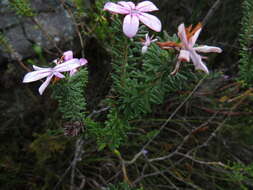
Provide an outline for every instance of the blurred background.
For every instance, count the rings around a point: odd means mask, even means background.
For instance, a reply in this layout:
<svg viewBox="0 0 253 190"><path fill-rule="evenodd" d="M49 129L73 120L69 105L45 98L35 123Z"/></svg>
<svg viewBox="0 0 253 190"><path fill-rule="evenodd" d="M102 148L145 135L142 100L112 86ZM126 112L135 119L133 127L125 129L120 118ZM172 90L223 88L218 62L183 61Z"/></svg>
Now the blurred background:
<svg viewBox="0 0 253 190"><path fill-rule="evenodd" d="M25 74L32 69L31 65L50 66L52 60L61 56L64 51L71 50L75 51L75 57L85 57L88 61L89 79L86 90L87 108L89 112L101 106L101 100L107 96L112 82L110 78L111 67L110 60L110 54L104 44L108 42L105 31L108 26L105 20L110 18L109 14L102 10L105 0L0 0L0 124L0 189L19 189L123 189L198 189L209 190L224 189L248 190L253 189L253 123L251 77L253 30L253 9L246 0L151 0L160 9L155 15L159 17L164 28L170 36L177 32L177 26L182 23L189 25L204 22L204 27L197 43L221 47L224 53L210 56L208 62L208 67L212 73L220 73L207 79L171 124L171 130L177 130L184 138L195 126L207 121L215 114L216 119L207 126L198 127L194 134L182 149L188 150L215 134L211 142L196 154L199 160L189 159L184 160L180 163L173 165L180 157L151 166L145 165L145 159L128 167L130 179L130 186L120 182L127 181L121 170L121 163L112 151L108 149L98 151L95 140L91 138L82 143L84 152L76 170L75 185L71 184L71 173L69 168L72 163L79 137L64 136L56 101L50 98L51 90L47 89L41 97L37 91L40 81L23 85L22 80ZM181 142L171 131L166 131L151 147L150 152L170 151L174 149L176 143ZM154 112L149 116L162 122L169 117L176 105L180 104L179 100L171 96L166 99L165 104L154 107ZM121 152L128 161L132 158L145 139L139 139L130 135L130 141L120 148ZM143 167L150 167L160 174L146 176L141 173ZM148 122L142 121L143 131L149 130L148 126L158 126L162 123ZM169 167L169 174L158 172ZM222 130L214 131L222 124ZM246 56L248 60L241 60Z"/></svg>

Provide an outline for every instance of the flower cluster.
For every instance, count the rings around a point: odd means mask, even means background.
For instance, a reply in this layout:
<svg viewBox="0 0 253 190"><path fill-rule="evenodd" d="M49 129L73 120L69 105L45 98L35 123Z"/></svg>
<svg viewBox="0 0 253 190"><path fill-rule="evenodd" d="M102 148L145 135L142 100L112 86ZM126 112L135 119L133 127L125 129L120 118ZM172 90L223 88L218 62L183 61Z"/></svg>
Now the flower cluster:
<svg viewBox="0 0 253 190"><path fill-rule="evenodd" d="M39 88L39 92L41 96L49 84L53 77L55 77L61 79L66 77L61 73L68 72L69 72L70 76L71 76L76 72L78 68L86 64L87 60L83 58L79 59L75 58L73 58L73 52L71 51L66 51L61 58L53 61L53 62L57 65L52 68L44 68L33 65L33 69L35 70L28 73L24 76L23 83L27 83L36 81L46 77L46 79Z"/></svg>
<svg viewBox="0 0 253 190"><path fill-rule="evenodd" d="M148 12L157 11L158 9L152 2L148 1L144 1L140 3L138 3L135 7L135 4L131 2L119 1L121 2L115 3L109 2L105 4L104 9L112 13L116 13L126 15L123 22L123 30L124 34L130 38L134 37L137 33L139 26L139 21L140 21L153 30L157 32L161 32L161 24L160 20L156 17L147 13Z"/></svg>
<svg viewBox="0 0 253 190"><path fill-rule="evenodd" d="M142 42L143 47L142 48L142 53L146 53L148 48L151 44L152 43L157 41L157 39L153 39L153 36L149 37L149 36L147 33L145 36L145 41Z"/></svg>
<svg viewBox="0 0 253 190"><path fill-rule="evenodd" d="M209 52L221 53L222 49L218 47L205 45L194 47L194 46L199 35L202 29L202 28L201 24L199 24L194 28L191 26L187 28L185 28L184 24L180 24L178 28L178 36L181 41L181 43L169 42L160 42L156 43L162 48L165 49L169 49L174 48L179 51L178 60L178 61L174 70L171 74L175 74L178 72L179 68L181 62L190 62L191 59L196 69L197 70L201 70L208 74L209 74L209 72L206 66L202 60L203 57L196 52L205 53L211 53Z"/></svg>
<svg viewBox="0 0 253 190"><path fill-rule="evenodd" d="M211 53L209 52L221 53L222 52L221 48L217 47L204 45L195 47L196 41L202 29L201 23L194 28L191 27L185 28L184 24L180 24L178 28L178 36L182 43L170 42L156 42L162 49L175 49L179 51L178 60L175 69L170 73L174 75L177 73L181 62L188 62L192 61L194 65L196 70L201 70L208 74L210 74L206 66L202 60L203 56L200 55L196 52L205 53ZM157 11L158 9L152 2L148 1L144 1L139 3L135 6L132 2L121 1L116 3L109 2L105 4L104 9L114 14L116 13L126 15L123 22L123 31L126 36L130 38L134 37L137 34L139 26L139 20L143 23L148 27L153 30L157 32L161 32L161 24L160 20L156 17L147 13L148 12ZM151 43L157 41L157 39L152 40L152 36L151 39L146 33L146 40L142 44L142 53L146 52Z"/></svg>
<svg viewBox="0 0 253 190"><path fill-rule="evenodd" d="M153 38L153 36L149 37L147 33L142 43L143 46L141 52L146 53L151 43L155 42L162 48L163 49L176 49L179 53L177 57L178 59L175 68L171 73L173 75L177 73L179 69L181 62L188 62L192 61L195 69L204 71L205 73L209 74L209 71L202 59L206 58L197 53L211 53L209 52L221 53L222 52L221 48L213 46L201 45L203 46L195 46L196 41L202 29L202 25L198 24L196 27L192 28L192 26L185 28L183 23L178 26L178 36L181 41L180 43L168 41L169 42L156 42L158 40ZM149 1L145 1L141 2L136 5L132 2L128 1L119 1L118 3L108 2L104 5L104 10L108 11L114 14L120 14L125 15L123 23L123 32L127 37L132 38L137 34L139 27L140 22L141 22L151 29L157 32L160 32L162 27L160 20L155 16L148 13L159 10L153 3ZM33 66L34 71L27 73L23 79L23 83L27 83L39 80L43 78L47 78L46 79L39 88L39 92L41 95L49 84L52 78L60 79L66 77L61 73L68 72L71 77L76 71L77 73L77 69L87 63L87 60L83 58L79 59L73 57L73 52L71 51L64 52L62 57L53 61L56 65L52 68L42 68L37 66Z"/></svg>

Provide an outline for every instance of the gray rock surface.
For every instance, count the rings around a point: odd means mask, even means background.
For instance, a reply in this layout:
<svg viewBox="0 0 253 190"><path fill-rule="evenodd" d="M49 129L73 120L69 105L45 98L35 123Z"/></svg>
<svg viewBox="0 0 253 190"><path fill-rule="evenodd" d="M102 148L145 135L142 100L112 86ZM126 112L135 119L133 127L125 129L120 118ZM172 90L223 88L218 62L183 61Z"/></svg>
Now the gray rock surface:
<svg viewBox="0 0 253 190"><path fill-rule="evenodd" d="M32 9L36 12L36 16L33 18L25 18L16 14L15 14L14 10L11 9L9 0L0 0L0 30L13 48L21 57L22 59L30 57L34 54L32 47L35 44L39 45L43 48L49 50L57 46L64 50L72 48L67 46L72 42L75 35L76 35L74 25L70 16L66 10L63 7L59 1L55 0L34 0L30 1ZM16 59L4 50L6 48L0 45L0 65L2 60L6 59L11 60ZM37 24L33 21L35 20Z"/></svg>

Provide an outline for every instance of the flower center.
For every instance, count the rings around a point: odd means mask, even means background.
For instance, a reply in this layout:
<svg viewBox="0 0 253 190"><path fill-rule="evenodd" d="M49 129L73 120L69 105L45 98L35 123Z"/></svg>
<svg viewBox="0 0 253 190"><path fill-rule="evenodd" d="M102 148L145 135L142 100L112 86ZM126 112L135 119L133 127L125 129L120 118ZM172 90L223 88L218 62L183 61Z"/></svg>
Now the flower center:
<svg viewBox="0 0 253 190"><path fill-rule="evenodd" d="M140 11L136 9L132 9L131 12L131 14L140 14Z"/></svg>

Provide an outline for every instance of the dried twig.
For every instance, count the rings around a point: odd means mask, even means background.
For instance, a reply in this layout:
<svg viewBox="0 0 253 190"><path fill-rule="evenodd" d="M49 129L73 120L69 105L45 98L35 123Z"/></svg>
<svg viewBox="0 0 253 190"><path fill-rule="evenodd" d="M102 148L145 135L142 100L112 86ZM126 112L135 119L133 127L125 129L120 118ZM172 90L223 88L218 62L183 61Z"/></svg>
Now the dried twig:
<svg viewBox="0 0 253 190"><path fill-rule="evenodd" d="M226 167L226 165L221 162L216 162L206 161L198 160L193 157L188 155L189 154L185 154L183 153L178 152L175 154L180 155L189 159L199 164L206 165L216 165L224 167Z"/></svg>
<svg viewBox="0 0 253 190"><path fill-rule="evenodd" d="M74 182L75 177L76 165L78 161L81 161L83 153L83 147L84 141L82 137L81 137L76 140L76 142L74 156L74 157L69 166L65 171L61 177L60 178L56 185L55 184L54 190L56 190L63 180L64 178L71 169L71 190L74 190L75 185ZM95 110L90 114L86 117L92 117L97 114L101 114L99 113L106 111L111 107L105 107L107 108L102 108L99 110Z"/></svg>
<svg viewBox="0 0 253 190"><path fill-rule="evenodd" d="M206 25L206 24L211 17L212 17L214 13L219 7L222 1L220 0L216 0L216 1L210 9L207 14L204 18L201 23L202 23L203 26Z"/></svg>
<svg viewBox="0 0 253 190"><path fill-rule="evenodd" d="M68 6L66 6L65 0L61 0L61 3L73 20L74 26L75 24L75 29L79 38L82 50L81 53L82 53L82 57L85 57L84 53L83 49L84 51L84 42L82 37L81 32L78 26L78 24L72 11ZM84 30L83 28L82 26L82 30Z"/></svg>
<svg viewBox="0 0 253 190"><path fill-rule="evenodd" d="M83 151L83 147L84 141L81 136L76 142L75 149L74 157L71 163L67 169L66 169L64 173L61 177L57 184L55 185L54 190L56 190L61 183L64 178L71 169L71 190L74 190L75 184L74 186L74 181L75 175L76 165L78 161L81 161L82 154L84 153Z"/></svg>
<svg viewBox="0 0 253 190"><path fill-rule="evenodd" d="M161 132L171 120L176 114L183 106L192 96L203 82L204 80L207 76L205 75L198 83L188 96L186 98L176 109L164 123L160 128L158 133L155 134L142 148L134 157L131 161L125 161L127 165L132 164L142 155L145 150Z"/></svg>
<svg viewBox="0 0 253 190"><path fill-rule="evenodd" d="M168 159L175 155L179 155L183 157L177 161L173 163L173 165L163 170L158 171L151 173L143 175L136 179L132 184L134 185L144 179L144 178L159 175L161 175L168 172L168 173L172 174L170 173L170 169L175 167L175 166L179 164L186 159L189 159L197 163L206 165L211 166L216 165L227 168L225 167L228 167L221 162L215 162L205 161L199 160L190 155L191 153L196 152L196 151L209 145L210 141L215 137L217 136L217 134L221 129L229 118L230 118L231 114L228 114L224 119L210 135L204 143L190 150L186 153L183 153L179 152L179 151L183 145L187 140L191 134L189 134L184 138L183 142L179 145L175 151L163 157L148 159L148 162L158 161ZM246 98L248 96L246 96L242 97L230 110L230 112L232 112L240 105L241 105ZM194 186L195 189L195 187L197 188L198 187L193 184L190 184ZM212 119L216 116L214 115L213 114ZM203 127L203 125L199 126L202 127ZM217 111L216 115L218 113ZM209 121L211 119L210 117ZM195 128L194 132L196 130Z"/></svg>
<svg viewBox="0 0 253 190"><path fill-rule="evenodd" d="M209 118L209 120L201 125L197 128L191 131L193 132L190 133L186 136L185 136L183 140L180 144L176 149L176 150L169 154L165 156L160 157L151 159L148 159L149 162L159 161L168 159L177 154L178 154L181 149L188 140L194 133L196 131L199 129L203 128L203 126L205 126L209 123L215 118L218 113L217 111L214 115L213 113L213 116Z"/></svg>
<svg viewBox="0 0 253 190"><path fill-rule="evenodd" d="M83 147L84 141L82 137L78 139L77 139L75 147L76 147L75 150L75 155L71 165L72 165L71 178L71 183L70 187L72 187L69 189L74 190L75 188L75 182L74 184L75 174L76 166L77 162L81 161L82 157L83 152L84 154Z"/></svg>
<svg viewBox="0 0 253 190"><path fill-rule="evenodd" d="M179 189L168 177L163 174L160 175L174 188L174 189L179 190ZM155 166L153 166L155 165L149 162L148 163L151 167L152 168L157 172L159 172L159 169ZM146 160L148 161L147 158Z"/></svg>

